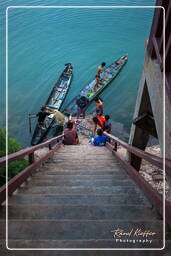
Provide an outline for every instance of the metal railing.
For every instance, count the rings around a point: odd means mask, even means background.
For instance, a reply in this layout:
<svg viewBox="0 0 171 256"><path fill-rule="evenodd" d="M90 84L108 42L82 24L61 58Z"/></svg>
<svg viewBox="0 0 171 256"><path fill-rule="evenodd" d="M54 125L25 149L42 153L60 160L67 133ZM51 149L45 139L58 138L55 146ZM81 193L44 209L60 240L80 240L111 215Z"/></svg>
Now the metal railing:
<svg viewBox="0 0 171 256"><path fill-rule="evenodd" d="M28 177L50 157L53 155L56 150L60 147L62 143L62 139L64 135L61 135L35 146L30 147L19 151L15 153L11 154L6 157L4 157L0 158L0 167L7 165L7 161L9 163L24 157L24 156L28 156L29 162L29 166L28 166L9 181L7 185L8 187L8 196L11 196L16 189L19 188L22 183L26 181ZM47 146L49 147L49 152L47 153L38 160L36 162L35 159L34 154L36 150L40 149ZM0 188L0 204L6 200L6 184L1 187ZM55 143L57 144L53 145L51 145Z"/></svg>

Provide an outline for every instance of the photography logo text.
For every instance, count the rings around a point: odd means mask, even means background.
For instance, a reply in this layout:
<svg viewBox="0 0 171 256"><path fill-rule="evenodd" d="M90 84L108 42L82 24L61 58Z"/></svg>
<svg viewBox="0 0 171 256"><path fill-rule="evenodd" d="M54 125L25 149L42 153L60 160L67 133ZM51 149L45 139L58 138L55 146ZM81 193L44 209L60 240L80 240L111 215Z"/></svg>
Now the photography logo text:
<svg viewBox="0 0 171 256"><path fill-rule="evenodd" d="M147 243L151 244L152 243L152 239L155 237L156 233L149 230L143 230L139 228L135 229L132 229L128 231L123 230L123 229L118 228L116 229L111 231L116 243Z"/></svg>

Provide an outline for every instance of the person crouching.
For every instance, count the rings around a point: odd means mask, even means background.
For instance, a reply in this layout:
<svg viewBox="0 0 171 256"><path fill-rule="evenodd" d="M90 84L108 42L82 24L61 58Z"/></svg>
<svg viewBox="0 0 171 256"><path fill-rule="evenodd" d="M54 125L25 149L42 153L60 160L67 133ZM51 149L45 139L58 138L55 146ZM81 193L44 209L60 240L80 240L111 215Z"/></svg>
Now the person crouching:
<svg viewBox="0 0 171 256"><path fill-rule="evenodd" d="M111 122L109 121L110 117L111 116L107 115L103 116L93 117L92 122L93 120L94 126L94 132L93 130L94 137L96 132L97 126L101 126L99 127L103 129L102 130L107 132L110 133L111 131Z"/></svg>
<svg viewBox="0 0 171 256"><path fill-rule="evenodd" d="M77 132L75 128L73 128L73 122L69 121L67 124L67 127L64 131L64 142L63 140L64 145L74 145L79 144L79 140Z"/></svg>

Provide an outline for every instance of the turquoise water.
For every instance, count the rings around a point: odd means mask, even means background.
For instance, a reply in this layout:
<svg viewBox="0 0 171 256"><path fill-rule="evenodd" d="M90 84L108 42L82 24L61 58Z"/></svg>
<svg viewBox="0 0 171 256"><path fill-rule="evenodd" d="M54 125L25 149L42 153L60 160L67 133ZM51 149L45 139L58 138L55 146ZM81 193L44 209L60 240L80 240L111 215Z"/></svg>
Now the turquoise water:
<svg viewBox="0 0 171 256"><path fill-rule="evenodd" d="M97 67L103 60L109 65L116 59L125 53L129 54L128 62L119 75L101 95L101 97L104 101L104 109L105 113L110 115L114 121L122 122L129 131L131 123L138 85L141 75L145 48L144 50L145 41L148 37L153 15L153 9L126 9L119 8L115 9L85 8L70 9L62 8L39 8L17 9L11 8L8 12L8 21L9 25L8 38L8 63L9 81L8 85L9 91L9 132L23 145L28 145L30 140L27 117L29 113L37 113L46 100L56 80L64 68L64 63L68 62L72 62L74 67L74 78L65 102L65 106L95 75ZM2 8L1 31L5 37L5 7L12 5L23 5L25 1L12 1L1 1ZM46 5L92 5L97 3L90 1L50 1L46 0ZM0 42L3 47L1 83L3 95L5 90L5 38ZM133 1L123 0L121 5L154 5L154 0L139 0ZM100 0L97 5L118 5L121 1L108 1ZM1 119L2 126L5 122L5 108L4 97L1 101L2 114ZM27 5L42 5L44 1L27 1ZM93 103L89 110L90 113L94 105Z"/></svg>

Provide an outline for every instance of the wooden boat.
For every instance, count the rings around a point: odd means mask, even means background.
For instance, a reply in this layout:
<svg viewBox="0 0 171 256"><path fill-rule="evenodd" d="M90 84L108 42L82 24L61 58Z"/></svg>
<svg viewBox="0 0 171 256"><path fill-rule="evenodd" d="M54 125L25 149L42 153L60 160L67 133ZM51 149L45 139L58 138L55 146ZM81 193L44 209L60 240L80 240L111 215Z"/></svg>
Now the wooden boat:
<svg viewBox="0 0 171 256"><path fill-rule="evenodd" d="M62 110L63 113L67 113L73 115L71 116L75 116L77 111L77 107L76 102L81 96L85 96L89 101L89 105L93 100L93 99L99 95L110 83L119 73L127 61L128 60L128 56L127 54L122 56L105 69L104 72L101 73L100 77L100 81L98 85L99 87L95 91L94 88L96 83L96 79L95 79L92 81L83 89L81 91L66 107L66 108Z"/></svg>
<svg viewBox="0 0 171 256"><path fill-rule="evenodd" d="M64 65L66 66L64 70L55 84L45 104L45 111L50 113L49 114L45 119L44 122L44 127L39 127L41 126L37 123L36 127L33 134L31 142L31 145L35 145L41 143L47 136L51 129L52 127L56 132L56 130L60 124L58 124L58 121L56 117L56 112L60 110L67 94L70 86L73 74L73 68L70 62Z"/></svg>

